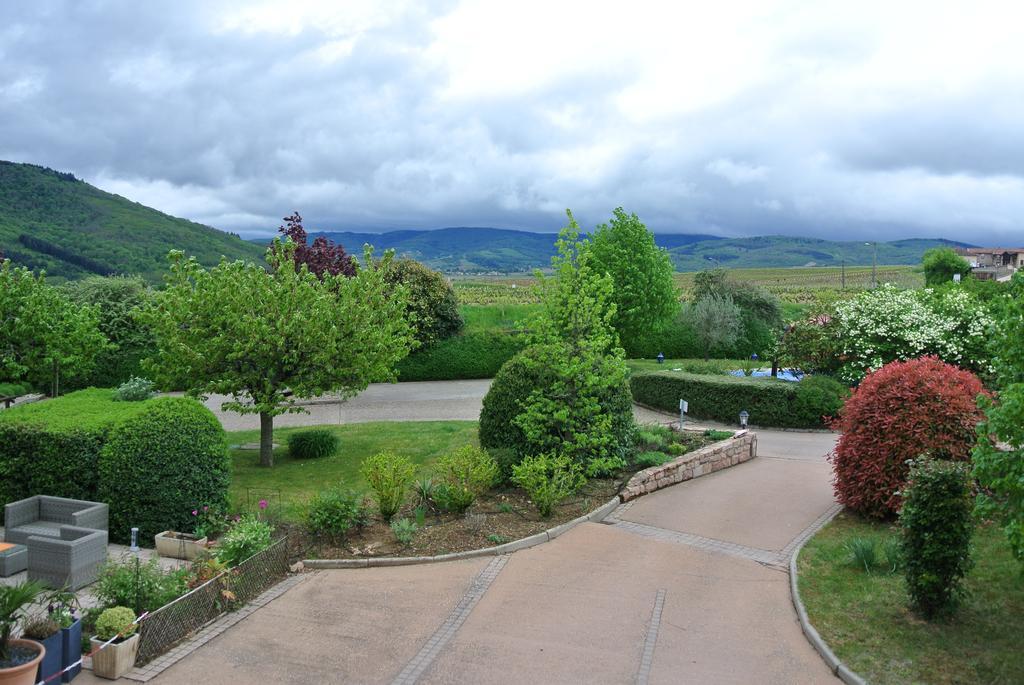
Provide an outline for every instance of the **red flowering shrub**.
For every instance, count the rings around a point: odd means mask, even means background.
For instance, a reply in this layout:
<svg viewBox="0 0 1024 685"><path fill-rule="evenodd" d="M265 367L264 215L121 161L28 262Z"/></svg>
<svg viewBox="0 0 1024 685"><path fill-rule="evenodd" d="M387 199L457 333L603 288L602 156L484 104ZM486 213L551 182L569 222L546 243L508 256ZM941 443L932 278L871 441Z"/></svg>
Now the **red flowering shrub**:
<svg viewBox="0 0 1024 685"><path fill-rule="evenodd" d="M869 374L847 400L832 427L842 432L835 450L830 457L834 470L834 490L840 503L866 515L883 518L895 515L902 503L898 492L905 484L909 468L906 462L927 453L936 458L960 461L968 460L976 440L975 427L983 419L975 401L984 388L975 375L930 356L902 362L892 362Z"/></svg>

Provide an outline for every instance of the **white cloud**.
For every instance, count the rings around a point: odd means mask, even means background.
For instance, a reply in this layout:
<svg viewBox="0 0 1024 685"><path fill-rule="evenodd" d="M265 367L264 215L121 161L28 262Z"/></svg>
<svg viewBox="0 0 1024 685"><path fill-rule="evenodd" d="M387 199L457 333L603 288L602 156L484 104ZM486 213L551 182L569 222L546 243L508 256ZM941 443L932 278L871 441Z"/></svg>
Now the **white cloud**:
<svg viewBox="0 0 1024 685"><path fill-rule="evenodd" d="M440 0L436 2L183 0L172 14L147 5L0 4L0 156L68 170L142 203L231 230L272 232L285 214L299 208L311 226L373 228L485 225L555 230L570 206L586 226L604 220L621 204L659 230L758 233L941 235L1004 242L1021 240L1024 192L1024 47L1017 34L1024 10L1017 3L826 2L608 3L527 0L517 3Z"/></svg>

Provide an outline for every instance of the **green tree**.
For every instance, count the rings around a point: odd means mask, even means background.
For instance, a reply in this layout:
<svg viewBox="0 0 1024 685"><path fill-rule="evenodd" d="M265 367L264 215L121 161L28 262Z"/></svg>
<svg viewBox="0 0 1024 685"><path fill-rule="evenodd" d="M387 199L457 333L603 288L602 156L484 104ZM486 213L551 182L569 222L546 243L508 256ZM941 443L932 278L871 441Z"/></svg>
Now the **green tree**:
<svg viewBox="0 0 1024 685"><path fill-rule="evenodd" d="M97 355L108 346L98 326L98 308L91 306L80 306L72 302L62 291L46 284L44 272L37 275L23 267L14 267L10 260L4 260L0 266L0 378L13 381L26 381L38 387L49 385L52 396L59 394L62 379L72 380L86 375L91 371Z"/></svg>
<svg viewBox="0 0 1024 685"><path fill-rule="evenodd" d="M979 442L973 453L974 476L985 489L977 500L980 513L1001 520L1013 553L1018 560L1024 564L1024 347L1021 343L1024 338L1024 273L1017 273L1013 279L1010 297L1005 300L992 345L995 355L994 363L1000 388L997 402L983 396L981 403L986 413L986 421L979 426Z"/></svg>
<svg viewBox="0 0 1024 685"><path fill-rule="evenodd" d="M592 459L611 456L622 456L632 443L634 429L629 391L621 391L626 384L628 372L613 324L615 309L612 277L593 267L588 241L580 240L578 225L568 210L569 225L561 231L557 243L558 255L552 259L554 277L545 277L537 271L541 311L531 324L530 340L536 352L521 359L550 373L551 382L534 390L522 404L523 410L515 419L533 448L532 452L550 452L568 456L578 462L585 463Z"/></svg>
<svg viewBox="0 0 1024 685"><path fill-rule="evenodd" d="M686 320L693 329L704 352L705 360L709 359L712 350L734 346L741 330L741 311L729 295L721 295L712 293L699 299L686 310Z"/></svg>
<svg viewBox="0 0 1024 685"><path fill-rule="evenodd" d="M141 374L141 360L151 351L153 344L152 332L134 316L134 311L147 303L152 294L148 284L139 276L91 276L82 280L66 284L64 288L70 298L79 305L94 305L98 307L100 329L111 345L97 356L94 372L82 382L88 385L95 385L104 387L115 386Z"/></svg>
<svg viewBox="0 0 1024 685"><path fill-rule="evenodd" d="M403 285L408 293L408 309L409 317L415 329L416 340L422 345L429 345L457 334L463 326L463 320L458 307L458 301L451 283L440 273L413 259L404 258L393 260L385 273L386 280L393 285Z"/></svg>
<svg viewBox="0 0 1024 685"><path fill-rule="evenodd" d="M967 260L948 247L936 247L928 250L924 253L922 260L926 286L938 286L952 281L955 274L960 274L962 278L971 272L971 266Z"/></svg>
<svg viewBox="0 0 1024 685"><path fill-rule="evenodd" d="M182 252L171 252L171 273L166 287L140 315L156 335L156 354L143 364L159 382L172 387L186 387L194 397L216 393L232 396L221 409L260 415L260 459L263 466L273 465L272 440L274 416L305 411L296 401L330 392L349 397L366 388L371 380L394 379L394 365L407 354L413 339L405 315L406 289L389 287L384 278L391 254L375 264L367 247L364 264L353 277L325 275L322 281L304 265L296 267L293 257L294 243L276 241L266 255L272 271L251 263L224 261L207 271L193 258L185 259Z"/></svg>
<svg viewBox="0 0 1024 685"><path fill-rule="evenodd" d="M630 352L652 331L664 329L679 311L679 293L673 281L673 266L667 251L657 246L653 235L635 214L628 214L620 207L614 210L614 215L609 224L600 224L590 238L590 258L593 270L610 274L613 282L612 300L616 307L613 324L624 347Z"/></svg>

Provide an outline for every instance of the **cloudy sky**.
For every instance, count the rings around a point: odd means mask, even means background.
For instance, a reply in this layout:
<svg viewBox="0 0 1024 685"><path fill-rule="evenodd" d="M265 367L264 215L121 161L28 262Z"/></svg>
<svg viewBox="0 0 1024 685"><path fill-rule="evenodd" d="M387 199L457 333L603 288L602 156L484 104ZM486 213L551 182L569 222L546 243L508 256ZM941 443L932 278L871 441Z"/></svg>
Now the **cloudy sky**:
<svg viewBox="0 0 1024 685"><path fill-rule="evenodd" d="M943 236L977 243L1024 242L1024 19L1019 2L629 2L518 0L514 2L309 2L35 0L0 4L0 157L71 171L96 185L172 214L250 235L273 232L284 215L298 208L311 228L369 230L470 225L557 231L569 206L586 227L606 219L618 204L637 213L656 231L729 235L786 234L845 239Z"/></svg>

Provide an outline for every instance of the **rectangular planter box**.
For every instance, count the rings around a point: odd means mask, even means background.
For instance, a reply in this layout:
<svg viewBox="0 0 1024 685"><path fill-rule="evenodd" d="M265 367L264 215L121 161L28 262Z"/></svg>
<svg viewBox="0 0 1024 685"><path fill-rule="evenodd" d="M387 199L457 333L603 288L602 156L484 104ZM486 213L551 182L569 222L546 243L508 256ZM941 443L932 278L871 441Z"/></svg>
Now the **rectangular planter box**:
<svg viewBox="0 0 1024 685"><path fill-rule="evenodd" d="M82 650L82 625L80 617L72 625L67 628L63 628L61 632L62 637L63 657L62 668L66 668L77 661L80 661ZM81 671L81 663L67 671L64 671L61 681L65 683L71 682Z"/></svg>
<svg viewBox="0 0 1024 685"><path fill-rule="evenodd" d="M34 640L42 645L45 650L44 656L37 669L36 682L43 682L59 673L63 667L62 648L62 636L60 631L43 640ZM57 682L60 678L53 678L50 682Z"/></svg>
<svg viewBox="0 0 1024 685"><path fill-rule="evenodd" d="M196 539L193 535L167 531L155 535L155 544L158 554L163 557L189 560L193 560L202 552L206 550L207 537Z"/></svg>
<svg viewBox="0 0 1024 685"><path fill-rule="evenodd" d="M119 643L111 643L104 648L93 654L92 661L94 675L107 679L116 680L133 669L138 651L140 635L136 634ZM90 640L94 651L105 642L93 636Z"/></svg>

